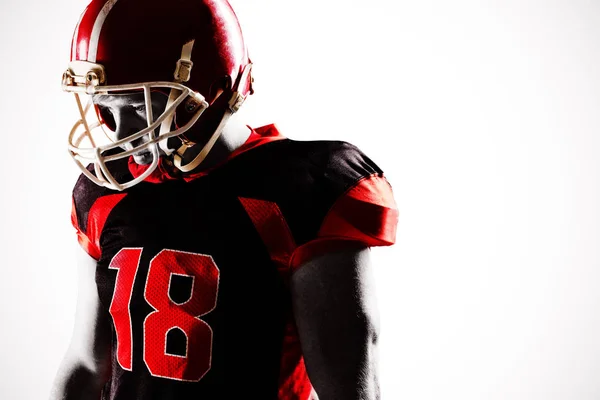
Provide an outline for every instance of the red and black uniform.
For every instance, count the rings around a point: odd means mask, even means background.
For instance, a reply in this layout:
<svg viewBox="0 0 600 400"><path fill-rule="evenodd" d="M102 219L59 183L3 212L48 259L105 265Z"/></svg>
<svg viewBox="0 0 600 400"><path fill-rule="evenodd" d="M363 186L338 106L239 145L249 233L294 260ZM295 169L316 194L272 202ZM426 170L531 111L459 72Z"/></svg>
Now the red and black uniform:
<svg viewBox="0 0 600 400"><path fill-rule="evenodd" d="M153 176L162 183L143 182L121 193L97 186L82 176L75 186L73 220L81 244L97 262L96 279L101 302L112 318L112 371L101 398L114 400L185 399L308 399L312 388L306 373L293 320L288 281L295 268L316 255L350 246L365 245L391 245L394 241L398 214L390 187L377 166L354 146L340 141L295 141L282 137L273 124L254 131L247 142L223 163L209 171L182 179Z"/></svg>

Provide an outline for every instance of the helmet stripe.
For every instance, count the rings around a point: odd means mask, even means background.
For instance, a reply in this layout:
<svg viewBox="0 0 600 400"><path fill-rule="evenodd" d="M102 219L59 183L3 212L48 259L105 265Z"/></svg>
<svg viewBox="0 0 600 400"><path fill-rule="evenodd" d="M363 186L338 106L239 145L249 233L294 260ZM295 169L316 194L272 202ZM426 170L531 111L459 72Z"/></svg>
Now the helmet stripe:
<svg viewBox="0 0 600 400"><path fill-rule="evenodd" d="M88 54L87 60L90 62L96 62L98 43L102 27L106 18L113 7L118 0L108 0L104 5L100 11L94 23L89 41Z"/></svg>
<svg viewBox="0 0 600 400"><path fill-rule="evenodd" d="M71 52L71 61L77 60L77 47L79 39L79 30L81 22L83 19L89 7L89 6L85 8L79 19L75 28L74 34L71 47L72 47Z"/></svg>

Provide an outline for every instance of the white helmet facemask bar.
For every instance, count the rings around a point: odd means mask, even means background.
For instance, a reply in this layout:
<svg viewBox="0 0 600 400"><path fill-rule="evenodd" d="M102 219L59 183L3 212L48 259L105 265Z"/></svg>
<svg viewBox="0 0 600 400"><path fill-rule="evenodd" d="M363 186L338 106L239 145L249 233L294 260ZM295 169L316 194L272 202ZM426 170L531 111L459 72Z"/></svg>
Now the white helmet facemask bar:
<svg viewBox="0 0 600 400"><path fill-rule="evenodd" d="M104 124L97 118L90 95L84 107L81 93L74 93L82 118L76 122L69 135L68 148L69 152L83 173L96 184L117 190L123 190L142 181L150 175L158 165L159 159L159 146L160 142L181 134L191 128L208 105L201 96L182 85L169 82L151 82L137 85L105 86L101 92L108 91L113 95L117 92L125 92L142 88L144 92L147 124L145 128L120 140L113 140L107 135ZM152 162L143 174L127 182L119 182L107 166L107 162L128 158L132 155L143 151L149 151L152 156ZM193 103L198 105L188 122L184 125L174 130L156 134L164 120L173 115L180 104L193 97ZM152 114L151 88L168 88L180 91L179 96L155 120ZM94 174L87 169L86 164L94 164ZM144 142L137 145L132 144L142 138ZM130 149L117 151L126 147Z"/></svg>

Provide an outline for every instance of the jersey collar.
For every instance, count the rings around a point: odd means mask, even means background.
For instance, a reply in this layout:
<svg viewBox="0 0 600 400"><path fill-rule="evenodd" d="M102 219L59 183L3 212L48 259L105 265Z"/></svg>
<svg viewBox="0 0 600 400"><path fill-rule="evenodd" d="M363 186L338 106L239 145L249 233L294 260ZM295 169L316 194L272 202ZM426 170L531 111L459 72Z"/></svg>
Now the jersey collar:
<svg viewBox="0 0 600 400"><path fill-rule="evenodd" d="M164 158L161 158L157 168L143 181L153 183L159 183L171 180L183 179L188 182L206 175L217 168L243 153L255 148L274 141L286 139L279 131L275 124L268 125L256 128L248 127L251 131L250 135L243 145L238 148L228 155L224 160L210 168L196 172L192 172L184 175L175 175L171 172L172 168L166 167ZM131 156L128 161L128 167L130 172L134 178L139 176L147 170L148 166L136 164Z"/></svg>

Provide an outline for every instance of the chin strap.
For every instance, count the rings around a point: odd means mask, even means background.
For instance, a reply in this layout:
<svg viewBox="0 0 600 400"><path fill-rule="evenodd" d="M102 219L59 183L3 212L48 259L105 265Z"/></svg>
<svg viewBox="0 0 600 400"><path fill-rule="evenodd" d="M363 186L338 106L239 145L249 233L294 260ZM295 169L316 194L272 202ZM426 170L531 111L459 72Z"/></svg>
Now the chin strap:
<svg viewBox="0 0 600 400"><path fill-rule="evenodd" d="M202 149L198 153L189 163L183 165L183 158L185 153L197 144L180 136L178 137L183 143L177 150L169 148L166 139L158 143L167 156L173 155L173 163L176 168L183 172L189 172L196 168L206 157L218 139L221 134L223 129L231 115L238 111L246 98L239 90L239 86L248 80L253 65L250 63L246 65L233 86L234 91L232 96L228 102L228 107L223 116L216 129ZM183 45L181 56L177 63L174 75L175 82L179 83L189 81L192 66L191 55L194 43L194 39ZM160 134L166 133L170 131L175 113L171 113L162 123L160 129ZM166 108L175 102L179 95L177 89L171 89L167 103Z"/></svg>
<svg viewBox="0 0 600 400"><path fill-rule="evenodd" d="M206 157L220 136L224 127L226 124L229 118L233 113L227 109L217 128L208 141L197 155L189 163L182 165L184 153L197 144L189 141L183 141L181 146L173 156L173 163L176 168L183 172L189 172L195 169Z"/></svg>
<svg viewBox="0 0 600 400"><path fill-rule="evenodd" d="M238 111L246 98L239 90L240 84L247 81L253 64L249 63L244 68L244 69L237 79L234 86L235 90L228 102L228 106L218 126L208 141L195 157L189 163L182 165L184 153L197 144L182 138L182 144L173 156L174 165L183 172L189 172L196 168L206 157L218 139L221 134L223 129L231 115Z"/></svg>
<svg viewBox="0 0 600 400"><path fill-rule="evenodd" d="M180 59L177 62L174 74L174 80L176 83L187 82L190 77L193 64L191 60L191 56L194 44L194 40L191 40L183 45ZM161 123L160 130L160 134L170 132L175 112L173 112ZM177 89L171 89L165 109L168 109L177 99L180 94ZM167 144L167 140L163 140L158 143L159 145L166 155L171 155L174 151L174 149L170 149Z"/></svg>

